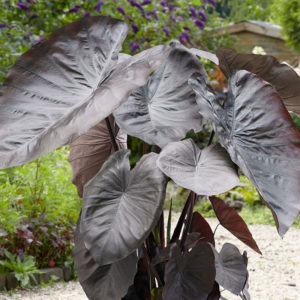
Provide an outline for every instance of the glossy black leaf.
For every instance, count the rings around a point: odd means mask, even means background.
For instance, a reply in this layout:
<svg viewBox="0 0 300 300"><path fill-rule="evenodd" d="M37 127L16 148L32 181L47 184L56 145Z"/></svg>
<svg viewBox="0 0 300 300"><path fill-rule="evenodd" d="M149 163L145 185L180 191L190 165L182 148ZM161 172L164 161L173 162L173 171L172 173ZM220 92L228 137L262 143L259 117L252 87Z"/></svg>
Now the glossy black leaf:
<svg viewBox="0 0 300 300"><path fill-rule="evenodd" d="M84 236L86 247L91 253L95 261L101 265L112 263L126 257L141 245L159 219L163 208L166 190L166 178L162 172L156 167L157 154L151 153L143 156L132 171L130 171L129 158L130 150L120 150L111 155L103 165L99 172L84 186L84 198L82 212L81 232Z"/></svg>
<svg viewBox="0 0 300 300"><path fill-rule="evenodd" d="M118 108L114 113L116 121L120 128L130 135L138 137L150 144L153 144L162 147L171 141L177 141L183 138L189 130L194 129L196 132L202 129L202 118L198 112L198 108L195 99L195 95L193 91L187 83L189 77L195 72L200 72L207 80L207 75L200 61L192 54L181 47L177 46L170 54L164 64L153 75L144 86L139 88L130 95L129 99Z"/></svg>
<svg viewBox="0 0 300 300"><path fill-rule="evenodd" d="M9 73L0 93L0 139L0 169L28 162L61 146L72 142L109 115L124 101L129 97L130 93L138 87L144 85L148 79L149 74L159 67L171 50L170 46L156 46L126 59L122 54L122 62L118 63L118 52L127 33L128 27L125 22L106 17L88 17L67 25L36 45L22 56Z"/></svg>
<svg viewBox="0 0 300 300"><path fill-rule="evenodd" d="M77 186L77 190L80 197L83 197L83 186L98 172L105 161L114 151L114 149L106 122L106 120L102 120L100 123L88 130L88 132L82 135L70 145L70 152L68 160L72 167L72 182ZM127 135L121 131L115 123L113 116L111 115L109 119L116 141L120 149L127 149Z"/></svg>
<svg viewBox="0 0 300 300"><path fill-rule="evenodd" d="M212 123L223 147L228 151L232 160L241 168L243 172L253 183L273 213L279 233L282 237L294 221L300 210L300 134L295 126L280 97L273 87L254 74L244 71L238 71L232 75L229 81L229 87L228 98L223 109L200 75L195 74L189 81L197 94L197 101L203 109L204 114Z"/></svg>
<svg viewBox="0 0 300 300"><path fill-rule="evenodd" d="M188 300L193 299L206 300L213 288L216 274L214 260L214 253L209 243L199 242L191 251L184 254L183 255L177 245L173 245L171 251L171 257L169 261L166 265L165 274L165 286L163 290L163 300Z"/></svg>
<svg viewBox="0 0 300 300"><path fill-rule="evenodd" d="M215 281L213 288L208 297L207 300L220 300L221 295L220 293L219 284L216 282Z"/></svg>
<svg viewBox="0 0 300 300"><path fill-rule="evenodd" d="M113 264L100 266L95 262L90 253L85 246L83 236L80 232L80 217L79 219L75 234L74 262L78 275L79 281L87 296L91 300L119 300L126 294L129 287L133 282L137 267L137 260L138 262L137 254L134 252L127 257Z"/></svg>
<svg viewBox="0 0 300 300"><path fill-rule="evenodd" d="M215 281L219 284L226 289L237 295L243 290L248 275L247 266L244 261L243 255L241 255L237 247L229 243L225 243L219 254L215 249L215 248L211 246L215 255L216 276Z"/></svg>
<svg viewBox="0 0 300 300"><path fill-rule="evenodd" d="M169 143L160 153L157 162L158 167L177 184L191 190L200 195L215 195L223 193L233 188L239 183L239 179L236 167L232 162L226 150L218 144L212 145L201 150L199 148L192 139L187 139L182 141Z"/></svg>
<svg viewBox="0 0 300 300"><path fill-rule="evenodd" d="M300 78L296 72L291 67L286 64L279 62L275 57L267 55L262 55L239 53L233 49L219 49L216 54L219 59L219 67L228 79L236 70L246 70L256 74L266 81L273 85L281 97L287 109L294 112L300 116Z"/></svg>

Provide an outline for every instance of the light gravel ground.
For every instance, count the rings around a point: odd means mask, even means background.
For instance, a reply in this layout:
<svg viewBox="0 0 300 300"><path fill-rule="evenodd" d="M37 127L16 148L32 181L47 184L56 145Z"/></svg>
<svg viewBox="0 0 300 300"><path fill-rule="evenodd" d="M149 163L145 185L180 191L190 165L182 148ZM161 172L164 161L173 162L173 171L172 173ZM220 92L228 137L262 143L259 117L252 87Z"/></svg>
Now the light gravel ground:
<svg viewBox="0 0 300 300"><path fill-rule="evenodd" d="M249 227L263 254L263 257L253 251L233 236L225 229L219 226L216 233L216 246L219 251L223 244L229 242L234 244L242 251L246 250L248 254L249 260L248 268L250 277L249 279L251 299L256 300L300 300L300 229L291 228L282 240L277 233L276 228L268 225L254 225ZM20 299L25 300L85 300L87 299L78 282L70 282L68 283L58 283L46 288L39 288L29 291L16 291L11 295L0 293L0 300ZM221 294L229 300L241 299L240 298L226 291ZM208 220L214 230L218 220L212 218Z"/></svg>

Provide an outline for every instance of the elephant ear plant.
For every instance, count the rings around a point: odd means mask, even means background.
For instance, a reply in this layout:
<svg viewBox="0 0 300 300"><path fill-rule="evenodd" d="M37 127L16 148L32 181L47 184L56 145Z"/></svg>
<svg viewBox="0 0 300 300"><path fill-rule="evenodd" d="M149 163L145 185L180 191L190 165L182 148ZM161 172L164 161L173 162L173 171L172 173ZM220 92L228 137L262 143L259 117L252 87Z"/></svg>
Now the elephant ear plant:
<svg viewBox="0 0 300 300"><path fill-rule="evenodd" d="M0 93L0 164L2 168L23 164L66 144L71 144L70 161L73 168L73 181L84 200L75 235L74 259L80 282L89 299L105 300L196 299L207 300L222 299L220 286L246 300L250 299L248 291L247 253L241 254L233 244L225 243L219 253L215 247L214 233L205 219L193 210L197 195L207 195L221 225L255 251L261 253L246 224L236 212L216 196L229 190L239 184L238 168L252 181L274 216L279 234L283 236L298 215L300 208L300 136L285 106L299 115L299 76L290 68L277 62L275 58L238 54L229 49L220 49L216 55L195 49L187 49L176 41L148 49L133 56L119 53L128 31L127 23L107 17L86 17L66 26L49 36L22 55L8 74ZM167 183L170 179L191 191L173 233L170 232L172 209L170 208L166 233L163 210ZM208 75L197 56L203 56L221 67L229 81L228 96L224 103L220 103L209 84ZM185 139L188 130L201 131L205 122L210 122L220 142L200 149L192 139ZM154 146L151 153L145 153L135 166L130 166L130 151L126 145L126 133Z"/></svg>

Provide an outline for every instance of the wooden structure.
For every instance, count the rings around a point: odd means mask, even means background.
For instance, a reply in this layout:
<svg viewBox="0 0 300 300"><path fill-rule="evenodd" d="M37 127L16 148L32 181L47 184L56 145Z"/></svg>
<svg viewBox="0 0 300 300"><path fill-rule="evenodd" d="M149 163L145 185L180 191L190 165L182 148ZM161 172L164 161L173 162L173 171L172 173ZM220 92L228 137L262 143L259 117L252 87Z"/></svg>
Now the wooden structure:
<svg viewBox="0 0 300 300"><path fill-rule="evenodd" d="M258 47L263 50L266 54L274 56L280 61L284 61L295 67L299 64L300 60L300 53L294 52L286 45L282 36L280 32L281 31L281 27L275 24L267 22L257 21L243 21L238 23L227 25L229 26L221 27L216 29L217 34L220 35L229 34L234 37L235 43L234 41L233 47L239 52L252 53L255 47Z"/></svg>

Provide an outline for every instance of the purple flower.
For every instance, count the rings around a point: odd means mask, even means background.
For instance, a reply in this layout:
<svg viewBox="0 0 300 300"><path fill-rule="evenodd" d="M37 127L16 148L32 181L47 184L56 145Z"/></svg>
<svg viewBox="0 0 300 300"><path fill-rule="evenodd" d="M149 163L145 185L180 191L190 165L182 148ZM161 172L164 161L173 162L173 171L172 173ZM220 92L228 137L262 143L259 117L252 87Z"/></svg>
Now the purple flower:
<svg viewBox="0 0 300 300"><path fill-rule="evenodd" d="M132 52L134 52L138 49L140 48L140 44L137 43L133 45L131 49Z"/></svg>
<svg viewBox="0 0 300 300"><path fill-rule="evenodd" d="M188 26L184 26L183 29L187 31L190 31L190 28Z"/></svg>
<svg viewBox="0 0 300 300"><path fill-rule="evenodd" d="M152 0L144 0L142 4L143 5L147 5L152 3Z"/></svg>
<svg viewBox="0 0 300 300"><path fill-rule="evenodd" d="M168 6L168 2L166 1L160 1L160 4L163 6Z"/></svg>
<svg viewBox="0 0 300 300"><path fill-rule="evenodd" d="M204 24L201 20L197 19L195 19L195 25L202 30L203 28L204 30Z"/></svg>
<svg viewBox="0 0 300 300"><path fill-rule="evenodd" d="M90 12L88 11L84 13L86 14L83 15L83 17L89 17L90 16Z"/></svg>
<svg viewBox="0 0 300 300"><path fill-rule="evenodd" d="M177 21L175 16L173 15L171 15L170 18L175 24L176 22Z"/></svg>
<svg viewBox="0 0 300 300"><path fill-rule="evenodd" d="M28 3L35 4L37 3L36 0L27 0Z"/></svg>
<svg viewBox="0 0 300 300"><path fill-rule="evenodd" d="M167 37L169 37L169 31L168 27L164 26L166 27L163 27L163 31L164 31Z"/></svg>
<svg viewBox="0 0 300 300"><path fill-rule="evenodd" d="M34 14L30 17L29 21L34 20L32 19L38 18L38 14Z"/></svg>
<svg viewBox="0 0 300 300"><path fill-rule="evenodd" d="M0 23L0 29L6 27L6 25L2 23Z"/></svg>
<svg viewBox="0 0 300 300"><path fill-rule="evenodd" d="M125 15L125 13L124 9L120 6L118 6L117 9L122 15Z"/></svg>
<svg viewBox="0 0 300 300"><path fill-rule="evenodd" d="M190 41L190 37L188 33L184 32L180 35L178 36L180 37L178 37L181 43L185 44L187 42L191 43Z"/></svg>
<svg viewBox="0 0 300 300"><path fill-rule="evenodd" d="M206 15L203 13L205 12L199 11L198 14L202 19L204 22L207 21Z"/></svg>
<svg viewBox="0 0 300 300"><path fill-rule="evenodd" d="M55 12L62 13L63 13L65 12L61 9L55 9Z"/></svg>
<svg viewBox="0 0 300 300"><path fill-rule="evenodd" d="M28 10L29 8L27 5L21 2L17 3L16 5L23 10Z"/></svg>
<svg viewBox="0 0 300 300"><path fill-rule="evenodd" d="M158 20L159 19L157 13L158 10L156 9L152 10L151 10L147 12L147 14L148 16L153 15L156 20Z"/></svg>
<svg viewBox="0 0 300 300"><path fill-rule="evenodd" d="M136 7L143 12L144 12L144 9L141 4L138 3L132 0L128 0L128 1L131 5L132 6Z"/></svg>
<svg viewBox="0 0 300 300"><path fill-rule="evenodd" d="M181 22L183 21L183 18L180 16L179 17L178 15L177 20Z"/></svg>
<svg viewBox="0 0 300 300"><path fill-rule="evenodd" d="M137 25L133 24L131 26L134 33L137 33L139 31L139 27Z"/></svg>
<svg viewBox="0 0 300 300"><path fill-rule="evenodd" d="M217 5L215 0L208 0L211 5L212 5L215 9Z"/></svg>
<svg viewBox="0 0 300 300"><path fill-rule="evenodd" d="M134 43L133 41L130 41L129 45L130 44L131 47Z"/></svg>
<svg viewBox="0 0 300 300"><path fill-rule="evenodd" d="M197 13L194 7L190 7L189 9L192 15L192 17L196 17L197 15Z"/></svg>
<svg viewBox="0 0 300 300"><path fill-rule="evenodd" d="M145 42L145 39L143 38L138 39L142 42Z"/></svg>
<svg viewBox="0 0 300 300"><path fill-rule="evenodd" d="M100 12L101 8L101 7L104 3L102 1L98 1L98 3L94 6L94 10L97 10L95 11Z"/></svg>
<svg viewBox="0 0 300 300"><path fill-rule="evenodd" d="M80 7L80 5L76 5L76 6L70 9L69 12L70 13L77 12Z"/></svg>

